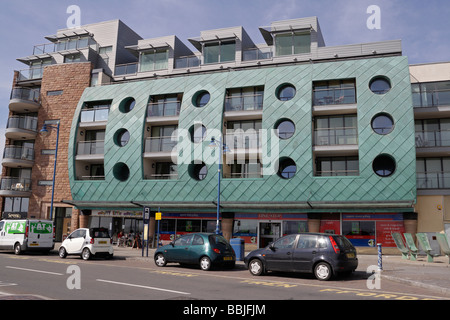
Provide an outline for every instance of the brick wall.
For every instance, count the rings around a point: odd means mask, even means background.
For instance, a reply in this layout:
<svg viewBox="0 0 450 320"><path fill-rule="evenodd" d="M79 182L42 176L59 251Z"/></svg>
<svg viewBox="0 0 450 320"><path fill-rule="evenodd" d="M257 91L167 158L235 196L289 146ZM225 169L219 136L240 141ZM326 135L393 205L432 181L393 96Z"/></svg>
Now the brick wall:
<svg viewBox="0 0 450 320"><path fill-rule="evenodd" d="M55 182L54 207L72 207L60 201L65 200L72 200L68 172L68 146L71 126L75 110L85 88L90 86L92 63L75 63L70 64L51 65L45 68L42 79L41 92L42 106L39 111L38 118L38 130L40 130L46 120L60 120L60 125L58 155ZM51 181L53 177L54 155L41 155L41 149L55 149L57 136L56 129L49 129L50 135L45 138L37 136L35 143L35 164L32 170L32 187L33 193L30 199L28 217L34 216L48 219L49 207L50 209L52 186L39 186L37 181L42 180ZM78 210L72 210L72 230L78 226ZM49 96L48 91L63 90L62 95Z"/></svg>

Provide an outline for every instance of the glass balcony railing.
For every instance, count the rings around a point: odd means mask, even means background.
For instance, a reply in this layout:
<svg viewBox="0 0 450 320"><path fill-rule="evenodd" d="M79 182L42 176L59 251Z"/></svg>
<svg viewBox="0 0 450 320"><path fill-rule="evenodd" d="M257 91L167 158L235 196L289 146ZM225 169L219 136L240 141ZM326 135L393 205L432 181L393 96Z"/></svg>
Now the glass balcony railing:
<svg viewBox="0 0 450 320"><path fill-rule="evenodd" d="M236 151L238 150L253 149L262 149L262 143L261 134L255 130L251 130L254 132L241 132L227 133L225 136L225 143L228 149Z"/></svg>
<svg viewBox="0 0 450 320"><path fill-rule="evenodd" d="M433 147L450 147L450 130L440 130L438 131L419 131L415 133L416 147L420 148Z"/></svg>
<svg viewBox="0 0 450 320"><path fill-rule="evenodd" d="M323 146L346 145L354 145L358 144L358 137L357 128L353 127L347 127L343 128L322 128L314 130L314 146Z"/></svg>
<svg viewBox="0 0 450 320"><path fill-rule="evenodd" d="M134 63L130 63L126 64L116 65L115 70L115 76L126 75L132 74L136 74L138 70L138 63L136 62Z"/></svg>
<svg viewBox="0 0 450 320"><path fill-rule="evenodd" d="M3 159L10 159L23 160L34 161L34 148L33 148L18 146L8 145L10 146L5 146L4 154L3 155Z"/></svg>
<svg viewBox="0 0 450 320"><path fill-rule="evenodd" d="M171 136L168 136L164 137L154 137L146 138L145 141L144 152L170 152L176 150L176 147L178 142L177 141L173 141Z"/></svg>
<svg viewBox="0 0 450 320"><path fill-rule="evenodd" d="M16 80L21 81L32 80L41 79L43 75L44 66L39 66L41 67L33 67L31 68L18 71L18 79Z"/></svg>
<svg viewBox="0 0 450 320"><path fill-rule="evenodd" d="M344 176L358 176L359 174L359 170L335 170L331 171L317 171L315 172L315 176L321 177L325 177Z"/></svg>
<svg viewBox="0 0 450 320"><path fill-rule="evenodd" d="M25 116L13 116L8 119L7 128L8 129L22 129L26 130L35 131L37 132L37 124L38 120L37 117Z"/></svg>
<svg viewBox="0 0 450 320"><path fill-rule="evenodd" d="M1 180L0 185L0 190L13 191L27 192L31 191L31 179L27 179L14 177L3 177Z"/></svg>
<svg viewBox="0 0 450 320"><path fill-rule="evenodd" d="M257 94L255 95L243 95L229 96L225 98L225 111L246 111L263 110L263 94Z"/></svg>
<svg viewBox="0 0 450 320"><path fill-rule="evenodd" d="M199 57L195 56L186 56L184 57L180 57L175 59L175 67L176 69L181 68L186 68L199 67L201 62Z"/></svg>
<svg viewBox="0 0 450 320"><path fill-rule="evenodd" d="M262 178L263 176L263 175L261 171L256 171L252 172L245 172L223 173L223 178L234 179L243 179Z"/></svg>
<svg viewBox="0 0 450 320"><path fill-rule="evenodd" d="M103 139L98 141L80 141L78 144L77 155L100 155L104 154L104 143Z"/></svg>
<svg viewBox="0 0 450 320"><path fill-rule="evenodd" d="M181 106L181 102L179 101L166 101L162 102L159 102L149 103L147 107L147 117L159 117L174 116L178 116L180 112Z"/></svg>
<svg viewBox="0 0 450 320"><path fill-rule="evenodd" d="M81 111L80 123L81 122L92 122L107 121L108 119L109 112L109 108L96 108L92 109L85 109Z"/></svg>
<svg viewBox="0 0 450 320"><path fill-rule="evenodd" d="M40 102L40 91L35 89L23 88L14 88L11 93L10 99L17 99L31 101L39 104Z"/></svg>
<svg viewBox="0 0 450 320"><path fill-rule="evenodd" d="M417 189L450 189L450 172L417 172Z"/></svg>
<svg viewBox="0 0 450 320"><path fill-rule="evenodd" d="M355 88L330 88L326 89L313 89L313 101L315 106L322 105L331 105L352 104L356 104L356 93Z"/></svg>
<svg viewBox="0 0 450 320"><path fill-rule="evenodd" d="M446 106L450 106L450 90L434 90L427 92L421 92L423 93L413 91L412 98L413 96L413 107L431 107Z"/></svg>
<svg viewBox="0 0 450 320"><path fill-rule="evenodd" d="M273 56L272 48L270 47L266 47L268 48L256 48L248 49L243 51L243 61L249 61L258 60L271 59Z"/></svg>
<svg viewBox="0 0 450 320"><path fill-rule="evenodd" d="M98 176L77 176L77 179L76 180L92 181L95 180L105 180L105 176L104 175Z"/></svg>

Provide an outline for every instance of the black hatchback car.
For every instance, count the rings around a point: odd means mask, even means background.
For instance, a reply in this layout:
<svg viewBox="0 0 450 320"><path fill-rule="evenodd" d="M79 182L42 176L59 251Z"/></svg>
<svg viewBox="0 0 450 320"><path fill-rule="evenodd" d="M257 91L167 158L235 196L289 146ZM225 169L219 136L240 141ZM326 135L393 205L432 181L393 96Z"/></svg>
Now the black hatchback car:
<svg viewBox="0 0 450 320"><path fill-rule="evenodd" d="M268 271L301 272L313 273L318 280L329 280L334 275L341 273L351 274L358 267L358 262L356 250L347 238L341 235L317 233L303 233L284 236L268 246L251 252L245 257L244 261L251 274L257 276L261 275Z"/></svg>

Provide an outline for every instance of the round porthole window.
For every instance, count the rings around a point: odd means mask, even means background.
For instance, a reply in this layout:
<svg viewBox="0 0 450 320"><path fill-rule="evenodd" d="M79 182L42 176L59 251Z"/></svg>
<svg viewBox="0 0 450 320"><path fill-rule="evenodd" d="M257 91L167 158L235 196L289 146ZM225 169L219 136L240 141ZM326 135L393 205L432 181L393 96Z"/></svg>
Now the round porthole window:
<svg viewBox="0 0 450 320"><path fill-rule="evenodd" d="M135 106L136 102L134 98L126 98L121 102L119 106L119 110L123 113L127 113L131 111Z"/></svg>
<svg viewBox="0 0 450 320"><path fill-rule="evenodd" d="M210 100L210 95L208 91L198 91L193 97L193 101L192 101L194 106L200 108L204 107Z"/></svg>
<svg viewBox="0 0 450 320"><path fill-rule="evenodd" d="M292 137L295 132L295 126L293 122L291 120L287 119L283 119L279 121L278 121L275 127L276 131L277 134L280 139L288 139Z"/></svg>
<svg viewBox="0 0 450 320"><path fill-rule="evenodd" d="M192 162L188 167L188 172L191 178L198 181L201 181L205 179L208 173L208 171L207 167L204 162L200 163L198 163Z"/></svg>
<svg viewBox="0 0 450 320"><path fill-rule="evenodd" d="M281 101L286 101L290 100L295 97L296 92L296 88L291 84L284 84L277 88L276 94L277 98Z"/></svg>
<svg viewBox="0 0 450 320"><path fill-rule="evenodd" d="M283 178L284 179L290 179L295 176L297 169L296 163L290 158L281 158L279 162L279 168L278 173L279 177Z"/></svg>
<svg viewBox="0 0 450 320"><path fill-rule="evenodd" d="M197 123L190 127L189 132L191 139L192 142L194 143L198 143L204 140L206 136L206 131L207 131L206 127L198 123Z"/></svg>
<svg viewBox="0 0 450 320"><path fill-rule="evenodd" d="M396 163L394 159L394 158L389 155L385 154L382 154L375 158L372 165L374 171L378 176L383 177L388 177L392 175L395 171L396 167Z"/></svg>
<svg viewBox="0 0 450 320"><path fill-rule="evenodd" d="M386 135L392 132L394 128L394 122L391 116L387 114L383 113L375 116L372 120L372 129L378 134L382 135Z"/></svg>
<svg viewBox="0 0 450 320"><path fill-rule="evenodd" d="M130 134L128 130L124 129L120 129L115 133L114 137L114 141L117 146L122 147L123 147L128 144L130 138Z"/></svg>
<svg viewBox="0 0 450 320"><path fill-rule="evenodd" d="M372 79L369 84L370 90L374 93L380 95L385 94L390 91L391 87L391 83L389 79L385 77L381 76L379 76Z"/></svg>
<svg viewBox="0 0 450 320"><path fill-rule="evenodd" d="M130 172L128 166L125 164L120 162L113 166L113 175L117 180L121 181L125 181L129 178Z"/></svg>

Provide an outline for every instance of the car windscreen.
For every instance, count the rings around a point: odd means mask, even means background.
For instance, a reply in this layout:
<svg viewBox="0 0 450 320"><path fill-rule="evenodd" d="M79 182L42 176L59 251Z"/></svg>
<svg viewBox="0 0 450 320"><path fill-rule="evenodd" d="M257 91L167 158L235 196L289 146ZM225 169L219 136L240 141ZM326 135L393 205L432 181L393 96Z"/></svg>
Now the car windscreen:
<svg viewBox="0 0 450 320"><path fill-rule="evenodd" d="M345 236L335 235L333 237L335 241L341 249L345 250L346 249L352 249L354 248L352 244Z"/></svg>
<svg viewBox="0 0 450 320"><path fill-rule="evenodd" d="M108 229L106 229L100 228L102 229L96 228L94 228L90 230L90 236L93 238L110 238L109 234Z"/></svg>
<svg viewBox="0 0 450 320"><path fill-rule="evenodd" d="M219 235L209 235L209 240L211 245L222 245L227 246L229 245L227 241L223 236Z"/></svg>

